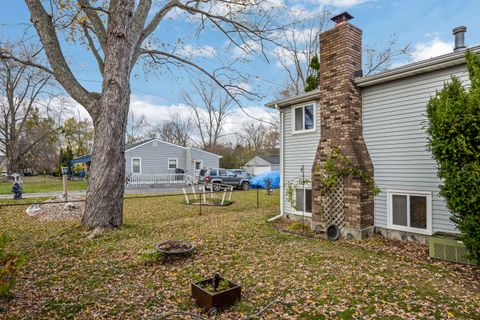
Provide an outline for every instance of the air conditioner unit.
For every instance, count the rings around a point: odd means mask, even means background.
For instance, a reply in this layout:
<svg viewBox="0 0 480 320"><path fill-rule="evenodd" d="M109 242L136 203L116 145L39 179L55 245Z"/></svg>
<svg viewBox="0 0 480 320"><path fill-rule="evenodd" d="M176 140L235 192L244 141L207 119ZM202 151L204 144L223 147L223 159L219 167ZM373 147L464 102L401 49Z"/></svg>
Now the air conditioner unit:
<svg viewBox="0 0 480 320"><path fill-rule="evenodd" d="M477 263L475 261L468 259L468 251L463 242L455 235L444 233L436 233L429 238L429 256L432 258L444 260L454 262L466 264L471 264L475 265Z"/></svg>

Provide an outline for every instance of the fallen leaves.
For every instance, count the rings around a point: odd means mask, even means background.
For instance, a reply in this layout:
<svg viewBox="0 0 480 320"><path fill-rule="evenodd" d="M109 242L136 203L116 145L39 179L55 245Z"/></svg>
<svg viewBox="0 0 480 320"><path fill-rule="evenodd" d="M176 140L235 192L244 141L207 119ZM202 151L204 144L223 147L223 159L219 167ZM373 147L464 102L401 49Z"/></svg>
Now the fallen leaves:
<svg viewBox="0 0 480 320"><path fill-rule="evenodd" d="M0 214L0 223L14 240L12 244L17 250L28 252L28 258L15 290L16 298L4 304L6 311L0 317L23 318L72 318L81 319L104 318L114 319L155 318L175 311L179 311L206 316L203 310L197 308L190 295L190 283L210 276L217 271L233 281L242 284L242 301L232 308L217 315L212 319L238 319L251 315L277 299L294 303L290 305L273 305L258 319L365 319L406 318L410 319L475 318L480 312L479 274L477 269L440 262L434 262L425 257L424 248L408 243L395 243L379 238L356 243L344 241L333 243L323 240L281 233L265 220L277 213L278 197L262 195L260 209L256 209L255 192L234 193L235 204L228 207L202 208L202 216L198 215L198 208L184 205L181 198L127 200L125 206L125 224L120 230L106 232L89 241L76 221L42 221L25 215L22 208L3 208ZM138 258L138 252L153 248L156 243L171 239L184 239L196 244L195 254L189 258L162 263L144 264ZM184 313L170 319L190 319Z"/></svg>

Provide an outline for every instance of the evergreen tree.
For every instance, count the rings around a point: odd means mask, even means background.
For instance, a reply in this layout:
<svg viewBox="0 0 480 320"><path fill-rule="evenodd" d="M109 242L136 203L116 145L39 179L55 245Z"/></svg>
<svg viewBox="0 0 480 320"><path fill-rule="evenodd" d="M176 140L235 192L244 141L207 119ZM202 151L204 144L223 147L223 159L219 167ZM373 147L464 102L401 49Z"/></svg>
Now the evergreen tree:
<svg viewBox="0 0 480 320"><path fill-rule="evenodd" d="M468 51L466 57L471 86L469 90L465 89L460 80L454 77L435 97L431 99L427 107L428 124L427 131L429 135L429 147L438 165L438 174L443 182L440 188L440 194L446 199L448 207L452 214L452 220L462 234L462 239L474 259L480 262L480 56Z"/></svg>

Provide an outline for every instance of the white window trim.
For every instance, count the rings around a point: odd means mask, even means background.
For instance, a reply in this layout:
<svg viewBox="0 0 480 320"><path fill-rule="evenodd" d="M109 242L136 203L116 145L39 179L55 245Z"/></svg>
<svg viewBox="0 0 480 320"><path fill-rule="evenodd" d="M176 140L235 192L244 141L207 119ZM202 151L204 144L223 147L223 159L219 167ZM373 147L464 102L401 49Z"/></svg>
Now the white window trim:
<svg viewBox="0 0 480 320"><path fill-rule="evenodd" d="M194 165L194 171L200 171L203 167L203 160L195 160L193 161ZM196 163L197 163L200 162L200 169L197 170L196 167Z"/></svg>
<svg viewBox="0 0 480 320"><path fill-rule="evenodd" d="M309 103L297 106L291 108L292 110L292 130L291 130L293 135L298 134L308 133L315 132L316 128L316 103L312 102L313 103ZM295 110L299 108L304 108L310 105L314 106L313 107L313 127L312 129L302 130L295 130ZM303 116L303 121L305 121L304 111L302 112Z"/></svg>
<svg viewBox="0 0 480 320"><path fill-rule="evenodd" d="M302 187L297 187L296 190L301 190L305 189L305 191L310 190L312 190L311 186L306 184L304 189L302 185ZM299 211L294 208L292 208L293 214L303 216L303 210L301 211ZM305 211L305 217L312 217L312 212L310 212ZM303 199L304 205L305 206L306 191L303 195ZM313 212L313 203L312 205L312 210ZM295 195L295 200L296 198L296 193ZM312 196L313 198L313 193Z"/></svg>
<svg viewBox="0 0 480 320"><path fill-rule="evenodd" d="M432 193L430 192L406 190L387 190L387 224L388 228L396 230L410 232L419 234L430 235L432 234ZM426 196L426 205L427 215L426 220L427 224L427 228L425 229L410 227L395 225L393 223L393 205L392 196L395 195L403 195L407 196L407 220L410 225L410 216L409 212L410 208L410 196Z"/></svg>
<svg viewBox="0 0 480 320"><path fill-rule="evenodd" d="M131 160L131 173L134 174L142 174L142 158L140 157L132 157ZM140 167L140 171L141 172L135 173L133 169L133 164L134 160L139 160Z"/></svg>
<svg viewBox="0 0 480 320"><path fill-rule="evenodd" d="M167 169L169 170L173 170L178 169L178 159L176 158L168 158L167 161ZM176 164L176 167L174 168L170 168L170 162L171 160L175 160Z"/></svg>

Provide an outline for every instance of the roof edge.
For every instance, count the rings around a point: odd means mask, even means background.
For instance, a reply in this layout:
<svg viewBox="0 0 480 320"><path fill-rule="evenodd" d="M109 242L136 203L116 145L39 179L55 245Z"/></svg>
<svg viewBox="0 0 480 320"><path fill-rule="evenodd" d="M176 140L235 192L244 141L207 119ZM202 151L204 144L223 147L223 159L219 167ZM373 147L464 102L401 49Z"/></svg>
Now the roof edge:
<svg viewBox="0 0 480 320"><path fill-rule="evenodd" d="M355 82L359 87L366 87L374 85L408 77L419 74L464 64L466 61L465 56L466 50L470 50L476 53L480 52L480 46L476 46L459 52L454 52L414 63L407 64L394 69L377 74L356 79Z"/></svg>
<svg viewBox="0 0 480 320"><path fill-rule="evenodd" d="M265 104L265 107L270 108L283 107L312 100L312 98L321 96L320 95L320 91L321 90L318 89L298 95L275 101Z"/></svg>

